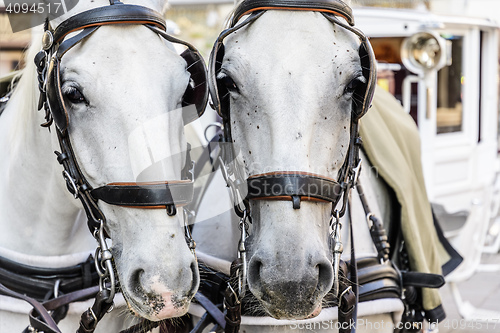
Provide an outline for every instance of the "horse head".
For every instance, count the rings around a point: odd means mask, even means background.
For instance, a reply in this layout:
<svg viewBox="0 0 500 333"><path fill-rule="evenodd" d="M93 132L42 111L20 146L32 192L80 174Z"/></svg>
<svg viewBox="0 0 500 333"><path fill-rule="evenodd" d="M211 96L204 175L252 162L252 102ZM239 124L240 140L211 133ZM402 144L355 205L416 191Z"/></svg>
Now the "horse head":
<svg viewBox="0 0 500 333"><path fill-rule="evenodd" d="M183 128L187 113L203 112L207 94L197 90L192 83L192 70L197 67L201 72L193 74L205 77L202 58L189 46L184 57L178 54L171 42L183 43L165 34L164 20L159 12L165 7L165 1L140 1L140 7L113 1L101 1L81 2L66 15L53 20L47 25L43 40L44 51L38 54L36 60L40 75L45 75L45 120L41 120L43 112L38 112L36 134L42 140L50 141L48 130L41 134L40 123L51 126L53 150L59 151L58 160L64 167L64 181L54 155L50 154L55 183L51 189L60 191L57 197L60 207L76 207L62 192L67 188L84 203L91 231L100 243L96 259L104 263L113 257L114 268L108 267L103 283L109 283L115 270L119 279L119 285L131 311L138 316L156 321L185 314L200 281L196 260L186 241L183 205L188 202L192 193L190 174L191 162ZM39 224L48 227L38 232L48 234L58 228L53 222ZM68 243L77 242L70 228L67 233ZM106 251L106 237L111 239L110 251ZM42 177L36 181L48 181L51 177Z"/></svg>
<svg viewBox="0 0 500 333"><path fill-rule="evenodd" d="M330 223L333 211L341 208L341 185L353 138L353 126L364 109L364 99L369 79L362 65L359 35L354 34L342 18L328 19L327 14L316 11L260 10L255 11L248 18L239 20L240 27L224 35L224 47L212 54L211 70L216 69L215 74L217 92L211 96L219 102L216 106L225 120L226 138L230 138L230 147L225 146L226 163L233 170L241 169L241 178L248 179L248 195L241 195L250 199L247 205L252 221L247 246L248 266L247 279L250 290L272 317L301 319L320 313L323 298L330 290L334 281L332 232ZM325 200L314 194L321 194L323 184L337 184L328 188L330 198ZM304 195L294 197L289 192L298 191ZM235 159L229 162L226 156L230 156ZM290 191L287 186L296 186ZM302 182L296 178L307 179Z"/></svg>

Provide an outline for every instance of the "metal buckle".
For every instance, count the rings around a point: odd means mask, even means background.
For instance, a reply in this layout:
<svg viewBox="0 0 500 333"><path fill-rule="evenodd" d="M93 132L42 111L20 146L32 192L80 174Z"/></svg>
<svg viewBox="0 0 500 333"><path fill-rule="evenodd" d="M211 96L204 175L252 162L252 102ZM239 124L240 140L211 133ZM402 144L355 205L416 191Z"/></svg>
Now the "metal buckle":
<svg viewBox="0 0 500 333"><path fill-rule="evenodd" d="M342 298L347 292L352 291L352 286L348 286L350 287L346 288L338 298L338 308L342 308L341 307Z"/></svg>
<svg viewBox="0 0 500 333"><path fill-rule="evenodd" d="M95 329L97 325L99 320L98 319L93 310L90 306L88 309L88 310L93 318L94 320L92 327L90 329L94 330Z"/></svg>

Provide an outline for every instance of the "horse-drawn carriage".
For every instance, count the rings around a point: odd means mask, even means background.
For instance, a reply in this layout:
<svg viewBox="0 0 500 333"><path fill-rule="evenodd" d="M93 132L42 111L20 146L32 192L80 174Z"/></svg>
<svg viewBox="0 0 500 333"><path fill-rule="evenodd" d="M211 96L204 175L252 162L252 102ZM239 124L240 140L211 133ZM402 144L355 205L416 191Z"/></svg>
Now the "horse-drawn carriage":
<svg viewBox="0 0 500 333"><path fill-rule="evenodd" d="M352 11L343 1L247 0L236 6L229 26L217 40L210 58L208 75L195 48L167 34L160 12L165 4L152 1L144 7L111 0L76 6L78 14L46 22L41 43L30 50L35 62L23 74L1 118L2 149L10 156L2 162L2 237L2 293L1 324L13 329L26 309L11 297L22 298L36 308L30 315L31 331L59 332L55 321L77 326L75 304L66 304L96 295L95 302L82 316L79 332L93 332L99 319L112 307L114 292L120 292L132 313L146 319L126 332L146 331L167 318L184 315L200 283L201 287L189 309L192 318L200 317L193 330L200 331L212 322L214 331L309 331L309 325L342 332L361 331L419 331L424 318L434 323L445 315L436 289L443 285L442 268L450 269L450 249L436 231L422 176L417 130L412 120L388 94L379 89L368 113L376 87L376 60L366 35L355 27ZM209 84L213 105L223 122L216 149L205 154L209 172L203 176L203 160L193 167L183 125L203 113ZM120 309L111 315L103 330L123 328ZM55 190L66 187L81 206ZM180 56L174 52L171 42L188 47ZM213 180L193 190L193 176L197 179ZM54 143L63 172L49 153ZM93 256L86 260L90 249L95 238L98 244ZM175 321L160 325L163 329L176 330ZM177 327L189 327L191 319L177 321ZM191 233L196 240L199 270L193 256L195 246ZM45 186L27 191L32 181ZM182 228L190 219L197 222L190 228ZM84 214L91 234L85 232ZM52 132L39 128L40 122ZM22 140L12 140L20 132Z"/></svg>

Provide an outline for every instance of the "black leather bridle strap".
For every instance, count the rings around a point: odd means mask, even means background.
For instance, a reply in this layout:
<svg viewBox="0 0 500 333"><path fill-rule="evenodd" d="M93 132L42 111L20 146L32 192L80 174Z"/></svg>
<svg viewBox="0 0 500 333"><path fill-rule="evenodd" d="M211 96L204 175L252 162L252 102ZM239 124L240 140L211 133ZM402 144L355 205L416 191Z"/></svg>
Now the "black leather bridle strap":
<svg viewBox="0 0 500 333"><path fill-rule="evenodd" d="M339 333L352 333L356 332L357 318L357 309L359 301L358 275L357 270L357 263L355 257L354 237L353 233L352 214L352 204L350 204L351 200L349 194L349 218L350 240L350 255L349 272L349 281L351 286L351 290L345 290L339 297L340 303L338 307L338 321L340 325Z"/></svg>
<svg viewBox="0 0 500 333"><path fill-rule="evenodd" d="M328 202L332 202L335 206L344 192L342 185L336 181L319 175L303 172L274 172L256 175L249 177L247 181L248 187L247 199L254 200L292 200L296 209L300 208L300 200L315 200Z"/></svg>
<svg viewBox="0 0 500 333"><path fill-rule="evenodd" d="M91 194L94 199L103 201L109 204L122 206L144 208L163 208L170 205L182 206L187 204L192 201L193 195L193 183L189 180L149 183L112 183L92 190Z"/></svg>
<svg viewBox="0 0 500 333"><path fill-rule="evenodd" d="M97 26L88 27L82 30L81 32L74 36L68 39L63 41L59 46L56 54L58 59L60 60L64 55L64 54L77 44L84 40L84 39L88 37L100 27L99 25L95 25Z"/></svg>
<svg viewBox="0 0 500 333"><path fill-rule="evenodd" d="M113 5L100 7L86 11L76 15L61 23L54 31L54 39L55 43L61 42L65 36L72 32L83 29L88 27L115 24L150 24L158 27L163 30L167 30L165 21L161 15L155 11L149 8L137 5L130 5L119 3Z"/></svg>
<svg viewBox="0 0 500 333"><path fill-rule="evenodd" d="M243 16L255 11L268 10L298 10L322 12L329 13L343 17L350 25L354 25L354 21L351 8L342 1L338 0L306 1L301 0L248 0L241 3L236 10L233 16L232 25L233 25Z"/></svg>

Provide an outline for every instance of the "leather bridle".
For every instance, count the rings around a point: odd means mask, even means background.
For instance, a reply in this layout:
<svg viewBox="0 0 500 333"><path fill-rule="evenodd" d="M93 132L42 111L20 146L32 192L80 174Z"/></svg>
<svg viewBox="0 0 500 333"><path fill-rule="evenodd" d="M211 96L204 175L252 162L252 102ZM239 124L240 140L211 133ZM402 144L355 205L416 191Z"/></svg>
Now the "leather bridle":
<svg viewBox="0 0 500 333"><path fill-rule="evenodd" d="M338 297L347 296L346 292L340 294L338 278L340 273L342 245L340 241L340 219L346 212L350 190L355 186L360 168L359 150L362 142L358 130L360 118L368 111L373 97L376 80L376 65L372 48L366 36L359 30L355 28L351 8L341 0L319 0L315 1L293 0L245 0L235 10L228 28L221 33L215 43L209 60L209 88L214 108L223 120L223 130L221 156L219 160L224 177L231 190L235 212L240 218L241 233L238 257L238 287L240 294L232 298L233 305L241 299L245 290L246 272L246 253L245 246L246 232L251 216L249 200L290 200L294 209L300 209L300 201L305 200L331 202L332 206L330 223L334 242L334 269L335 273L333 293ZM334 25L339 26L356 35L360 40L359 55L365 83L360 85L355 92L360 97L360 101L352 102L349 146L347 155L336 180L320 175L294 171L277 171L250 176L245 182L243 167L236 162L231 131L229 96L228 92L222 81L217 79L217 74L221 69L224 56L224 38L254 22L268 10L311 11L319 12ZM229 329L226 321L226 332L238 331L239 325L235 325L234 330ZM350 299L352 305L353 298L351 292ZM351 259L355 259L353 250ZM345 22L338 18L343 18Z"/></svg>
<svg viewBox="0 0 500 333"><path fill-rule="evenodd" d="M166 213L171 217L177 213L176 207L187 205L193 199L193 166L188 147L181 180L137 183L133 182L127 183L117 182L94 188L89 184L79 166L72 147L68 128L71 116L65 104L61 88L60 63L66 52L88 38L103 25L122 24L138 24L146 26L169 42L181 44L188 49L180 55L187 61L187 69L191 75L191 80L185 91L182 102L182 106L195 105L198 117L203 114L208 98L208 89L206 81L206 68L202 57L192 45L167 34L165 21L160 13L143 6L125 4L115 0L110 0L110 5L85 11L69 18L54 29L50 28L47 20L43 37L43 50L39 52L35 58L37 68L40 93L39 109L44 108L46 122L41 126L50 127L54 121L61 152L56 152L58 162L64 167L63 175L68 189L75 198L80 200L87 216L89 230L99 243L95 255L95 268L99 277L99 288L91 291L96 298L93 306L82 315L79 332L93 332L97 323L112 306L116 288L116 281L113 264L113 257L106 243L106 218L98 205L99 199L111 205L136 208L166 209ZM55 310L51 307L64 305L81 298L83 293L88 298L89 291L77 293L71 297L65 295L64 303L53 301L44 307L33 298L27 297L7 288L0 284L0 293L23 299L33 305L36 310L30 317L32 329L52 333L60 331L46 310ZM194 252L195 243L186 227L186 239L190 248ZM69 34L78 31L76 35L65 39ZM185 123L193 119L184 116Z"/></svg>

